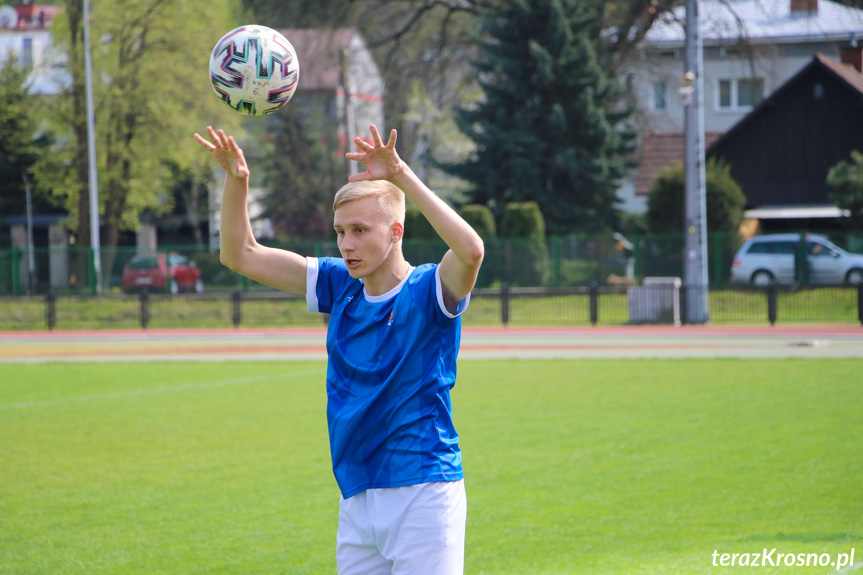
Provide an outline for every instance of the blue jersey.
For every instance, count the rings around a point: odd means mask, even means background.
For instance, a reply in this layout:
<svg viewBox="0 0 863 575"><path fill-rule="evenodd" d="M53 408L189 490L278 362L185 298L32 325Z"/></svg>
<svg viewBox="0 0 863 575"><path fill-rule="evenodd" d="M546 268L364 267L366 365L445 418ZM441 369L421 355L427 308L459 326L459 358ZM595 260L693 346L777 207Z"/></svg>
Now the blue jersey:
<svg viewBox="0 0 863 575"><path fill-rule="evenodd" d="M333 470L343 497L348 498L367 489L405 486L435 481L453 481L463 478L458 437L452 421L450 393L456 378L456 361L460 340L461 314L467 306L470 296L461 302L456 314L450 314L444 306L437 264L414 267L397 287L382 296L368 296L360 280L351 278L341 258L307 258L307 300L310 310L331 314L328 329L327 413Z"/></svg>

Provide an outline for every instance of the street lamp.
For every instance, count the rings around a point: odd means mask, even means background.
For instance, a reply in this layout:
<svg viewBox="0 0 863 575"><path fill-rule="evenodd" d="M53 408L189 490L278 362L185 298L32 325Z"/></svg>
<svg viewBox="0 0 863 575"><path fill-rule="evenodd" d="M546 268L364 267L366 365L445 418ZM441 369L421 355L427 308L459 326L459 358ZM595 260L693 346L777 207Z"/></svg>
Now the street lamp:
<svg viewBox="0 0 863 575"><path fill-rule="evenodd" d="M101 294L102 286L101 254L99 222L99 201L95 135L95 111L94 107L92 62L89 23L89 0L84 0L83 13L83 22L85 53L86 99L88 134L89 188L91 248L93 252L96 291Z"/></svg>

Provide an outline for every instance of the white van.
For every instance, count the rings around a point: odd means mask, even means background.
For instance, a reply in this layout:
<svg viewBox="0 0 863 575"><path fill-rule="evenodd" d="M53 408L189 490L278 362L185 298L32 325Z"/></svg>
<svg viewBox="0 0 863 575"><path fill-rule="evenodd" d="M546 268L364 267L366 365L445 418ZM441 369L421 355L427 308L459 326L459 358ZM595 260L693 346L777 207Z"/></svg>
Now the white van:
<svg viewBox="0 0 863 575"><path fill-rule="evenodd" d="M799 248L800 234L769 234L751 238L740 249L735 256L731 269L731 281L735 283L745 283L762 286L774 283L783 284L795 284L795 257ZM808 279L810 284L839 284L846 283L852 285L863 283L863 255L849 253L831 243L826 237L815 234L806 234L804 248L808 270Z"/></svg>

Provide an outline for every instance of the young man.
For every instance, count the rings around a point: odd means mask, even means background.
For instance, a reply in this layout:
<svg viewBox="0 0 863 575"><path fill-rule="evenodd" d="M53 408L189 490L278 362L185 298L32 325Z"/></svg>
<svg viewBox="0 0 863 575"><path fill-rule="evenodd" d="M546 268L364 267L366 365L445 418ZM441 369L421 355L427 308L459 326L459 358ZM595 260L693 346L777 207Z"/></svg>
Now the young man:
<svg viewBox="0 0 863 575"><path fill-rule="evenodd" d="M327 412L333 470L342 493L337 540L337 559L339 575L450 575L463 573L466 502L458 438L452 422L449 391L455 383L457 354L460 340L460 315L466 309L484 254L483 243L474 230L416 177L395 151L395 129L385 145L375 126L371 126L372 144L356 138L358 152L346 154L349 159L363 163L367 171L352 176L334 199L334 226L342 258L309 258L258 244L252 234L247 208L249 169L234 138L208 127L209 141L196 134L195 139L210 151L227 173L221 216L221 261L230 268L257 281L290 292L305 293L310 310L331 314L328 330ZM412 267L403 256L401 246L404 228L405 195L411 199L450 248L439 263Z"/></svg>

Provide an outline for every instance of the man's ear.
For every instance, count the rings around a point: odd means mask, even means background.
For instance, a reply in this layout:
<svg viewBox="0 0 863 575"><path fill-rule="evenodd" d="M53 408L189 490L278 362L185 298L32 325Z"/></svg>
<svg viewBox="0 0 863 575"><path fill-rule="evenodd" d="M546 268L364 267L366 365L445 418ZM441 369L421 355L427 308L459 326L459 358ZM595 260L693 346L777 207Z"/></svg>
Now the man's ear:
<svg viewBox="0 0 863 575"><path fill-rule="evenodd" d="M399 222L394 222L392 229L392 240L394 244L399 241L403 238L403 234L404 228L403 224Z"/></svg>

